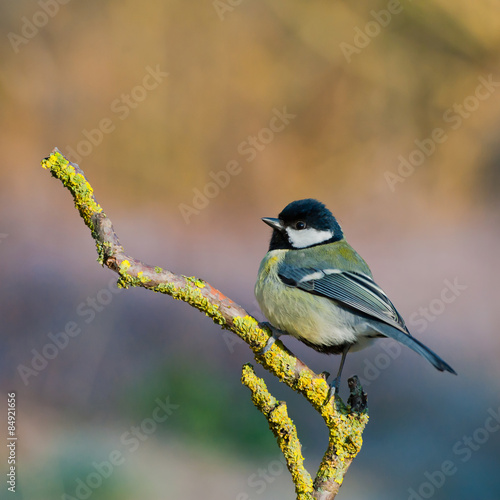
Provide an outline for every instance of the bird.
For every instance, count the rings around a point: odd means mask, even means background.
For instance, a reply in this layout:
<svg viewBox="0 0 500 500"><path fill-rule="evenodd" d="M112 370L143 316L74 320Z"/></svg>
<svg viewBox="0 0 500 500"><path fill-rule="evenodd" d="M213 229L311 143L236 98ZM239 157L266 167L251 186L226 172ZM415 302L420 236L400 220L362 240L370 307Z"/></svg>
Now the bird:
<svg viewBox="0 0 500 500"><path fill-rule="evenodd" d="M277 338L284 334L291 335L318 352L342 355L337 375L331 384L330 396L338 394L343 368L347 354L366 348L378 338L391 338L408 347L425 358L438 370L457 374L453 368L420 341L411 335L402 317L381 287L375 283L371 270L365 261L346 241L341 226L328 208L318 200L310 198L291 202L281 212L277 218L265 217L261 220L273 229L268 251L261 262L255 287L255 295L262 312L269 321L264 324L273 332L261 354L266 353Z"/></svg>

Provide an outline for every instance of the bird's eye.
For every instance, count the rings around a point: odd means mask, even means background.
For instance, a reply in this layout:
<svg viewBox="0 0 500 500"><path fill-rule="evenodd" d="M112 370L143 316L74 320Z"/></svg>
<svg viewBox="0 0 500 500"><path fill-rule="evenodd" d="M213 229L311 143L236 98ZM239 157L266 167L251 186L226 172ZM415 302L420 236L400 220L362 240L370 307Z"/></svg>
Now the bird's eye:
<svg viewBox="0 0 500 500"><path fill-rule="evenodd" d="M302 230L306 228L306 223L302 221L298 221L295 225L295 228L298 230Z"/></svg>

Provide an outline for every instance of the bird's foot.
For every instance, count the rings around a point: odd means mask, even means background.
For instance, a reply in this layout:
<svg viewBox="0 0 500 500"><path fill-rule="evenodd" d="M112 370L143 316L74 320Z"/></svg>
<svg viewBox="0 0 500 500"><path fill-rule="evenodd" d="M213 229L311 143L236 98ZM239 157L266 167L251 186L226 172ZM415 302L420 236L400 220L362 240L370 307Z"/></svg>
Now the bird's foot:
<svg viewBox="0 0 500 500"><path fill-rule="evenodd" d="M272 333L267 342L265 347L258 354L263 355L267 353L277 339L278 340L282 335L286 335L286 332L284 332L278 329L273 326L268 322L261 322L263 323L259 323L259 326L265 327L271 330Z"/></svg>
<svg viewBox="0 0 500 500"><path fill-rule="evenodd" d="M330 385L330 392L329 390L328 400L329 400L333 397L338 395L340 387L341 380L341 376L337 376L337 377L333 379Z"/></svg>
<svg viewBox="0 0 500 500"><path fill-rule="evenodd" d="M342 352L342 356L339 368L337 375L333 380L330 386L329 396L328 400L335 396L336 397L339 393L340 385L341 381L341 377L347 354L351 346L349 343L344 348Z"/></svg>

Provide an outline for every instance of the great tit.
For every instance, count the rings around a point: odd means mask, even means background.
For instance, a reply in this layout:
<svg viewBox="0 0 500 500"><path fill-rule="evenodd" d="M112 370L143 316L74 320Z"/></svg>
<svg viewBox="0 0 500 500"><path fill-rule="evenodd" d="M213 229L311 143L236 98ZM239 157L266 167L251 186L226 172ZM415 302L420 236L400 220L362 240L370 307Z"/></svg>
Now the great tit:
<svg viewBox="0 0 500 500"><path fill-rule="evenodd" d="M438 370L457 374L448 364L422 343L411 335L403 319L385 293L374 281L369 267L361 257L346 241L339 223L325 205L314 199L305 199L292 202L282 210L278 218L262 218L273 230L268 252L261 263L255 288L255 295L262 311L269 321L273 335L264 349L265 353L280 334L290 334L317 351L330 354L342 354L339 371L332 385L332 391L338 392L342 372L347 352L360 350L371 344L376 338L387 337L397 340L424 357Z"/></svg>

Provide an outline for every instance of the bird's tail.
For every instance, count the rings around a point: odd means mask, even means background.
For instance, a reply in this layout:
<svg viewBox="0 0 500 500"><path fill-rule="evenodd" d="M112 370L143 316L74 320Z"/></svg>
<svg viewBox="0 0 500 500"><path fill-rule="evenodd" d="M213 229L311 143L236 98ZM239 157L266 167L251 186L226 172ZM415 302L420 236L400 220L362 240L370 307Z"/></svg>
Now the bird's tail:
<svg viewBox="0 0 500 500"><path fill-rule="evenodd" d="M375 321L371 321L370 326L374 328L379 332L385 336L396 340L418 353L426 359L439 371L447 371L456 375L456 371L436 354L417 339L397 329L378 321L374 325Z"/></svg>

